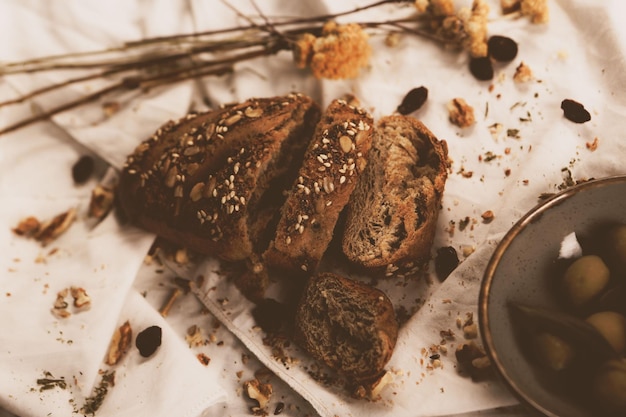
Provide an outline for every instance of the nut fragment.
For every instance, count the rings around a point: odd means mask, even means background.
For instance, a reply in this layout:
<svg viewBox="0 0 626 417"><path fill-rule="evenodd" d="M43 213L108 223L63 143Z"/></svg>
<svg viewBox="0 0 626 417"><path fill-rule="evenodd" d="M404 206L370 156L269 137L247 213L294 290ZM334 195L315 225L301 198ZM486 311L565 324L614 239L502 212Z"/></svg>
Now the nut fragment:
<svg viewBox="0 0 626 417"><path fill-rule="evenodd" d="M188 343L189 347L196 347L204 345L205 340L202 334L200 327L196 325L192 325L192 326L188 328L185 337L186 342Z"/></svg>
<svg viewBox="0 0 626 417"><path fill-rule="evenodd" d="M111 340L105 361L106 364L112 366L118 363L129 349L132 339L132 330L129 321L126 321L123 325L118 328L114 333Z"/></svg>
<svg viewBox="0 0 626 417"><path fill-rule="evenodd" d="M45 246L54 240L67 230L76 218L76 209L72 208L67 211L56 216L42 225L35 237L35 239L41 242Z"/></svg>
<svg viewBox="0 0 626 417"><path fill-rule="evenodd" d="M88 216L100 220L104 218L109 213L113 206L114 198L114 193L112 189L103 185L99 184L92 190L88 211Z"/></svg>
<svg viewBox="0 0 626 417"><path fill-rule="evenodd" d="M513 78L516 83L522 83L527 82L532 80L533 76L532 70L528 65L523 62L521 62L516 68L515 74L514 74Z"/></svg>
<svg viewBox="0 0 626 417"><path fill-rule="evenodd" d="M21 220L18 225L14 228L12 230L14 233L20 236L31 237L37 234L40 228L41 224L38 219L32 216L30 216Z"/></svg>
<svg viewBox="0 0 626 417"><path fill-rule="evenodd" d="M490 222L494 219L495 216L493 212L494 211L488 210L481 214L481 217L485 223L489 223Z"/></svg>
<svg viewBox="0 0 626 417"><path fill-rule="evenodd" d="M67 309L69 306L65 299L70 291L66 288L58 292L52 309L52 313L56 316L60 318L67 318L71 316L71 313Z"/></svg>
<svg viewBox="0 0 626 417"><path fill-rule="evenodd" d="M70 292L74 300L73 305L78 309L85 310L91 307L91 299L88 295L85 289L80 287L71 287Z"/></svg>
<svg viewBox="0 0 626 417"><path fill-rule="evenodd" d="M462 369L469 373L473 380L481 380L488 376L491 372L491 364L483 348L476 344L475 342L471 341L471 342L464 344L458 346L455 353L456 358Z"/></svg>
<svg viewBox="0 0 626 417"><path fill-rule="evenodd" d="M256 400L258 403L258 407L262 409L266 407L270 400L273 392L273 388L271 384L267 383L261 383L257 378L252 380L246 381L243 385L246 393L250 399Z"/></svg>
<svg viewBox="0 0 626 417"><path fill-rule="evenodd" d="M468 127L474 124L475 122L474 110L472 106L468 105L464 99L460 98L455 98L448 103L447 107L449 114L449 120L454 124L458 126L463 128Z"/></svg>

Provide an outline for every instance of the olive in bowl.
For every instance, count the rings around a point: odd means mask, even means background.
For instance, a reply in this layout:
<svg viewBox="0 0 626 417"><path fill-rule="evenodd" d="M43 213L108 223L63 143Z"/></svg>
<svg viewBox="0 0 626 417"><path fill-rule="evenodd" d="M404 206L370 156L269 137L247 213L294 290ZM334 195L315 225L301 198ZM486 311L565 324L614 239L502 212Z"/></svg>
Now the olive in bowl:
<svg viewBox="0 0 626 417"><path fill-rule="evenodd" d="M479 323L486 351L503 382L521 402L542 415L581 417L626 415L626 409L620 408L625 401L626 368L622 345L626 336L622 318L626 315L626 277L620 269L621 225L626 225L626 175L589 181L570 188L541 203L526 214L506 233L495 250L484 272L479 299ZM579 253L564 254L564 241L575 235Z"/></svg>

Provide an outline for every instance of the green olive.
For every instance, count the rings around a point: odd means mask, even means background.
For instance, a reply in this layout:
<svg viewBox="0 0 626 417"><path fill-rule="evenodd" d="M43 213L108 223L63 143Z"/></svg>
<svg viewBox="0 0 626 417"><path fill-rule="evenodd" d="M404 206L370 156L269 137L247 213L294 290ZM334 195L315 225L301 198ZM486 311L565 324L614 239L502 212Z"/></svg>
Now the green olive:
<svg viewBox="0 0 626 417"><path fill-rule="evenodd" d="M615 271L616 275L621 276L626 279L626 224L620 224L610 228L607 233L606 240L606 255L611 268Z"/></svg>
<svg viewBox="0 0 626 417"><path fill-rule="evenodd" d="M598 406L608 412L621 416L626 415L626 359L623 358L619 359L612 359L603 364L598 371L593 379L591 388L593 397Z"/></svg>
<svg viewBox="0 0 626 417"><path fill-rule="evenodd" d="M603 260L599 256L593 255L585 255L574 261L566 270L562 279L562 288L565 299L573 306L579 308L584 306L592 300L600 295L607 286L609 282L610 272Z"/></svg>
<svg viewBox="0 0 626 417"><path fill-rule="evenodd" d="M575 356L575 352L572 346L561 338L553 334L546 332L541 332L534 335L534 340L532 340L532 345L536 358L540 365L552 370L559 371L567 368L571 363Z"/></svg>
<svg viewBox="0 0 626 417"><path fill-rule="evenodd" d="M617 353L623 353L626 349L626 318L622 315L616 312L610 311L603 311L592 314L585 320L594 327L609 343Z"/></svg>

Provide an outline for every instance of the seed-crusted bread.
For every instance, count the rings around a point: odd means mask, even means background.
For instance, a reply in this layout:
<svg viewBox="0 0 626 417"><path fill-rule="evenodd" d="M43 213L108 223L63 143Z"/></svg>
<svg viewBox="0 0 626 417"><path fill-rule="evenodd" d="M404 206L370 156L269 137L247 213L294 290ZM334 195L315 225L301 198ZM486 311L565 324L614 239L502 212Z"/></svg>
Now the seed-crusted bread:
<svg viewBox="0 0 626 417"><path fill-rule="evenodd" d="M320 115L319 107L312 99L300 94L291 94L286 96L254 99L220 109L198 114L191 114L175 122L171 121L162 127L149 139L141 143L128 158L121 175L117 193L119 204L130 219L140 226L172 242L204 254L210 254L229 261L244 260L262 252L272 238L266 235L283 201L282 192L289 187ZM285 175L292 169L292 176Z"/></svg>
<svg viewBox="0 0 626 417"><path fill-rule="evenodd" d="M295 321L294 340L315 359L326 364L331 368L352 380L355 385L376 379L384 372L384 368L391 357L396 343L398 332L398 324L392 304L388 297L381 291L364 283L350 279L334 273L324 272L313 275L309 278L297 308Z"/></svg>
<svg viewBox="0 0 626 417"><path fill-rule="evenodd" d="M306 152L296 180L283 206L275 237L263 257L268 266L293 273L302 274L314 272L332 238L339 215L348 202L361 174L365 167L368 153L371 146L373 127L373 118L358 106L356 99L349 97L332 101L317 125L313 139Z"/></svg>
<svg viewBox="0 0 626 417"><path fill-rule="evenodd" d="M368 269L380 269L388 276L403 273L408 273L429 258L449 166L447 145L445 141L439 140L418 120L410 116L393 115L384 117L377 124L366 170L362 175L348 206L342 244L343 251L349 260Z"/></svg>

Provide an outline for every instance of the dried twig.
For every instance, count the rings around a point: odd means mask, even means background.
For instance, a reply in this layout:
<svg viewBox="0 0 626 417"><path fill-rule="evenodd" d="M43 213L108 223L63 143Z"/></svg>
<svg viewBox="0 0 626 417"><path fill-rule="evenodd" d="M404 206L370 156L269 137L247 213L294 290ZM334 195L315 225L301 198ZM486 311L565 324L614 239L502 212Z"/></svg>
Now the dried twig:
<svg viewBox="0 0 626 417"><path fill-rule="evenodd" d="M88 72L25 93L17 98L0 102L0 108L20 103L85 82L97 80L109 81L108 85L86 95L66 102L0 129L1 135L50 118L58 114L124 91L134 90L143 92L153 88L172 84L191 79L220 75L234 71L236 64L285 51L294 53L294 59L299 67L307 66L311 57L301 56L303 45L309 53L318 46L314 40L322 36L322 47L344 34L356 35L353 27L343 32L339 29L326 33L327 24L335 19L390 4L406 5L407 15L398 19L354 23L361 30L373 30L377 33L397 32L420 37L446 45L453 45L463 49L468 39L472 42L472 33L466 33L460 11L458 15L442 16L426 12L421 13L413 6L414 0L380 0L342 12L301 18L271 19L264 14L254 0L249 0L258 14L256 19L246 15L229 4L227 0L221 0L238 16L249 23L245 25L217 30L150 38L127 42L118 47L101 50L40 57L19 62L0 64L0 76L8 77L14 74L34 74L46 71L67 70ZM324 77L328 74L333 77L349 76L340 71L312 72L317 77ZM458 20L457 32L451 33L444 22L449 18ZM360 56L353 57L361 66L370 53L364 50ZM308 43L299 44L304 36ZM364 46L360 42L355 48ZM348 62L351 57L344 57Z"/></svg>

